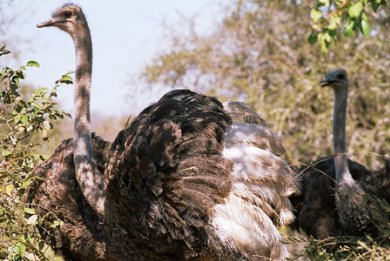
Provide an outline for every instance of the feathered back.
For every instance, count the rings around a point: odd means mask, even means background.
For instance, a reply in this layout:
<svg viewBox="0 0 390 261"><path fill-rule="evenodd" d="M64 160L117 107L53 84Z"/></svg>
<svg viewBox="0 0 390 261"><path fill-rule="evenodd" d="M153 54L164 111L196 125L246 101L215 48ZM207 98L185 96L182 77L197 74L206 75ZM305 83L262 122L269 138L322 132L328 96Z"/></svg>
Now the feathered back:
<svg viewBox="0 0 390 261"><path fill-rule="evenodd" d="M152 249L161 255L179 253L180 257L194 255L206 249L208 220L215 204L222 202L231 190L231 181L229 177L233 164L222 156L224 132L232 120L223 110L222 104L214 98L205 96L186 90L174 90L165 95L156 103L145 109L132 123L130 127L119 134L112 146L112 152L106 174L108 183L107 192L107 213L116 213L110 218L112 223L118 224L133 238L129 244L139 244L140 256L147 248ZM188 249L188 253L183 251Z"/></svg>
<svg viewBox="0 0 390 261"><path fill-rule="evenodd" d="M297 190L295 177L288 165L280 156L284 150L277 136L267 128L265 121L259 116L241 103L233 103L223 108L222 104L215 99L185 90L176 90L165 95L155 104L148 107L134 120L129 128L120 133L112 146L112 152L106 173L107 183L107 218L112 226L113 234L121 233L126 236L133 255L142 258L149 252L148 259L155 260L169 255L174 260L201 257L215 260L222 259L227 260L250 259L261 257L283 259L288 255L276 226L292 221L291 206L287 196ZM240 121L233 124L229 114Z"/></svg>
<svg viewBox="0 0 390 261"><path fill-rule="evenodd" d="M223 104L225 110L233 120L234 124L226 135L225 143L225 147L233 146L242 143L261 148L271 152L279 156L283 155L285 151L280 139L269 127L265 120L258 114L249 108L242 102L227 102Z"/></svg>

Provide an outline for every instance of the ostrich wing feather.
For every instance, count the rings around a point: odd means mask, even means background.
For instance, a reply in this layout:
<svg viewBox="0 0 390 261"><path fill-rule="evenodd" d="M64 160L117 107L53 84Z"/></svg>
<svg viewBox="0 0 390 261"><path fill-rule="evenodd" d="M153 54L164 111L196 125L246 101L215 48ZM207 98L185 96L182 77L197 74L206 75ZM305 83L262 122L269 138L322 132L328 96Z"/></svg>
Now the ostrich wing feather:
<svg viewBox="0 0 390 261"><path fill-rule="evenodd" d="M108 212L117 214L111 218L111 222L124 229L124 233L129 234L129 244L136 244L140 241L140 252L146 252L145 248L153 249L158 254L166 254L181 253L181 255L194 255L206 249L208 220L214 205L224 200L230 192L231 186L230 173L232 169L232 162L222 157L224 132L232 120L223 110L222 104L213 98L194 93L187 90L175 90L165 95L156 103L145 109L133 122L129 128L120 133L112 146L111 160L106 172L108 185L107 190L107 202Z"/></svg>

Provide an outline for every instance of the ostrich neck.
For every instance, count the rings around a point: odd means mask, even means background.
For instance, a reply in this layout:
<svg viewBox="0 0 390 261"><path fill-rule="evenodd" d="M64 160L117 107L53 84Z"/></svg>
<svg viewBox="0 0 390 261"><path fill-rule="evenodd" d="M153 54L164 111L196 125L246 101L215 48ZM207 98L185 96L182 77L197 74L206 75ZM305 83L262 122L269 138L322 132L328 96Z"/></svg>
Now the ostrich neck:
<svg viewBox="0 0 390 261"><path fill-rule="evenodd" d="M335 101L333 117L333 126L334 152L335 154L334 159L336 174L336 178L337 184L344 183L348 183L353 182L353 180L349 170L348 163L348 159L346 153L346 120L347 106L348 90L348 86L344 86L344 88L335 88L334 93L335 97Z"/></svg>
<svg viewBox="0 0 390 261"><path fill-rule="evenodd" d="M93 209L103 215L105 197L103 179L102 174L98 171L95 159L94 159L91 134L90 107L90 96L92 65L92 48L90 32L87 26L81 30L79 30L77 34L72 37L74 41L76 52L76 75L74 99L74 111L75 115L74 124L74 158L76 174L76 178L84 196Z"/></svg>

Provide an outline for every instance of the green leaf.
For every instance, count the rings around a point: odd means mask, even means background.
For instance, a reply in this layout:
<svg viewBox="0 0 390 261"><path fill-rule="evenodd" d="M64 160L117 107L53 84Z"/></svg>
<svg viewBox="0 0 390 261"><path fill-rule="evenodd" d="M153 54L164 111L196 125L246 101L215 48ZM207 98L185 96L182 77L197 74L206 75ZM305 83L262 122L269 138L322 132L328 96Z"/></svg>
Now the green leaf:
<svg viewBox="0 0 390 261"><path fill-rule="evenodd" d="M31 67L40 67L39 63L35 61L28 61L26 65L26 66Z"/></svg>
<svg viewBox="0 0 390 261"><path fill-rule="evenodd" d="M55 228L62 225L63 223L63 222L59 220L57 220L53 221L53 222L50 226L50 227Z"/></svg>
<svg viewBox="0 0 390 261"><path fill-rule="evenodd" d="M26 249L25 245L24 245L21 243L17 243L12 249L12 250L15 254L19 254L21 256L23 255Z"/></svg>
<svg viewBox="0 0 390 261"><path fill-rule="evenodd" d="M354 32L354 28L355 22L353 20L349 20L346 24L345 26L344 33L347 37L348 37L352 36Z"/></svg>
<svg viewBox="0 0 390 261"><path fill-rule="evenodd" d="M43 251L41 250L43 250L45 246L45 242L43 241L39 241L38 246L39 250Z"/></svg>
<svg viewBox="0 0 390 261"><path fill-rule="evenodd" d="M313 32L311 33L310 33L307 39L310 44L315 44L317 42L318 38L318 34L317 32Z"/></svg>
<svg viewBox="0 0 390 261"><path fill-rule="evenodd" d="M70 84L74 83L73 82L73 78L69 75L65 74L64 76L63 74L60 80L61 83Z"/></svg>
<svg viewBox="0 0 390 261"><path fill-rule="evenodd" d="M23 123L25 123L29 122L29 117L27 115L23 115L20 117L20 121Z"/></svg>
<svg viewBox="0 0 390 261"><path fill-rule="evenodd" d="M322 14L323 13L319 10L314 8L311 10L311 14L310 15L313 22L315 23L321 18Z"/></svg>
<svg viewBox="0 0 390 261"><path fill-rule="evenodd" d="M374 1L370 1L372 5L373 10L376 12L378 9L380 5L384 5L387 3L384 1L380 0L376 0Z"/></svg>
<svg viewBox="0 0 390 261"><path fill-rule="evenodd" d="M29 208L25 207L24 210L25 213L33 215L36 214L36 210L32 208Z"/></svg>
<svg viewBox="0 0 390 261"><path fill-rule="evenodd" d="M14 186L12 184L8 184L5 189L6 194L10 196L13 195L11 194L14 189Z"/></svg>
<svg viewBox="0 0 390 261"><path fill-rule="evenodd" d="M341 22L341 17L337 16L332 16L329 18L329 22L328 29L333 30L337 29L339 25Z"/></svg>
<svg viewBox="0 0 390 261"><path fill-rule="evenodd" d="M11 52L5 49L7 48L4 46L3 46L1 47L0 48L0 56L9 54Z"/></svg>
<svg viewBox="0 0 390 261"><path fill-rule="evenodd" d="M363 4L362 2L358 2L354 4L348 9L348 13L351 18L355 18L359 17L362 12L363 8Z"/></svg>
<svg viewBox="0 0 390 261"><path fill-rule="evenodd" d="M363 19L361 21L361 28L363 35L367 36L368 34L369 36L370 30L371 30L370 25L366 16L363 16Z"/></svg>
<svg viewBox="0 0 390 261"><path fill-rule="evenodd" d="M32 179L27 179L29 180L24 181L22 185L22 188L26 188L32 183Z"/></svg>
<svg viewBox="0 0 390 261"><path fill-rule="evenodd" d="M9 156L9 155L13 153L9 150L5 149L4 149L1 154L3 157Z"/></svg>
<svg viewBox="0 0 390 261"><path fill-rule="evenodd" d="M324 33L319 34L319 39L321 47L321 50L326 53L327 51L328 53L329 48L329 44L331 40L331 38L328 32L324 32Z"/></svg>
<svg viewBox="0 0 390 261"><path fill-rule="evenodd" d="M40 95L44 93L49 89L45 87L41 87L37 89L33 92L35 93L33 94Z"/></svg>

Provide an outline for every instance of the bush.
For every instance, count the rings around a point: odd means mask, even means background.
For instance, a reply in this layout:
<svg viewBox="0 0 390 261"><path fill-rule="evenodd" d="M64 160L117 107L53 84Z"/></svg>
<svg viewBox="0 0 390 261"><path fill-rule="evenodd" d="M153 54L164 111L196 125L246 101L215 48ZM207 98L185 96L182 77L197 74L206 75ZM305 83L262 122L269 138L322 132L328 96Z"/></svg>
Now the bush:
<svg viewBox="0 0 390 261"><path fill-rule="evenodd" d="M30 95L23 95L22 81L26 76L27 67L40 67L36 61L30 61L25 65L15 70L9 67L0 68L0 189L0 259L7 260L46 260L44 253L47 247L37 234L37 225L44 221L37 214L36 210L26 202L29 187L32 183L34 178L30 173L42 157L35 150L40 142L48 140L45 131L53 128L53 122L64 117L68 114L56 108L56 104L53 100L56 95L57 89L61 83L71 83L72 80L69 75L65 75L57 82L52 90L45 88L39 88ZM0 49L0 57L10 53L3 45ZM32 139L33 133L40 133L39 138ZM57 220L53 225L59 225Z"/></svg>

